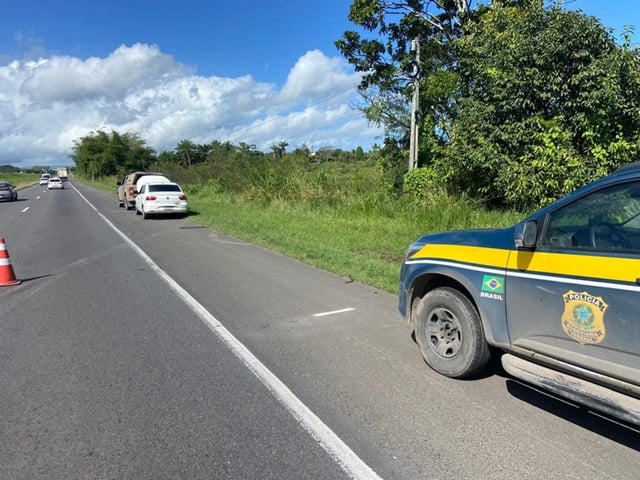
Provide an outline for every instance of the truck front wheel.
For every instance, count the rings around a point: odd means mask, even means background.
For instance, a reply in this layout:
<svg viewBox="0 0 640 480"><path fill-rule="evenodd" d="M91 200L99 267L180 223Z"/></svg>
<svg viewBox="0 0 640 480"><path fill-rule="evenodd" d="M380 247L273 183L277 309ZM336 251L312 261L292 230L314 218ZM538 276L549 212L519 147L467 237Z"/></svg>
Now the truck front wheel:
<svg viewBox="0 0 640 480"><path fill-rule="evenodd" d="M434 370L446 376L454 378L464 378L474 375L484 368L490 359L490 351L485 339L479 315L476 309L466 296L453 288L443 287L432 290L426 294L421 301L416 312L415 331L415 337L426 363Z"/></svg>

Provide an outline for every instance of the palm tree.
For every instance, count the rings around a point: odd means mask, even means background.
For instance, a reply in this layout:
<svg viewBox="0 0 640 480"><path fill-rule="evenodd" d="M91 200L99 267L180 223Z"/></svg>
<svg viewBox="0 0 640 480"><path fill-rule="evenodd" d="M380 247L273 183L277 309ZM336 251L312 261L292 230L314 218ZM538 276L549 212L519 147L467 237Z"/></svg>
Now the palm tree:
<svg viewBox="0 0 640 480"><path fill-rule="evenodd" d="M275 158L278 159L282 159L285 153L287 145L288 146L289 146L288 142L284 141L280 141L277 145L273 144L271 148L274 153Z"/></svg>
<svg viewBox="0 0 640 480"><path fill-rule="evenodd" d="M175 150L176 154L181 160L182 165L191 168L192 160L191 160L194 154L197 153L197 146L191 140L185 139L179 142Z"/></svg>

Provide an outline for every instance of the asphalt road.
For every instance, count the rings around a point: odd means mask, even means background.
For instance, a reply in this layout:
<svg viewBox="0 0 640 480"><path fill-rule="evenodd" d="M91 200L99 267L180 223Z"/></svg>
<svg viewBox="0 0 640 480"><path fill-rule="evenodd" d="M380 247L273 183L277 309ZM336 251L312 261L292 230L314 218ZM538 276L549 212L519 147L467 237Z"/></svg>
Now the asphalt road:
<svg viewBox="0 0 640 480"><path fill-rule="evenodd" d="M63 192L34 187L21 191L19 202L0 203L0 228L21 286L0 287L0 479L336 479L343 478L428 479L636 479L640 477L640 432L533 389L505 375L497 365L481 379L460 382L439 376L426 367L396 309L396 297L196 225L198 218L145 220L117 206L114 195L71 182Z"/></svg>

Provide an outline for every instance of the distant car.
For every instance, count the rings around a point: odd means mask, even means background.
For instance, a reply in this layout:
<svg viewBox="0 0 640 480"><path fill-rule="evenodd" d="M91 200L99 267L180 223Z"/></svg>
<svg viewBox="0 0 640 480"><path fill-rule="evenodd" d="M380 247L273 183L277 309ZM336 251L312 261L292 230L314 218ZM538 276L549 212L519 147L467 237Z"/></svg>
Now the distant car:
<svg viewBox="0 0 640 480"><path fill-rule="evenodd" d="M135 199L135 209L137 215L142 215L145 220L151 215L155 215L160 214L164 215L169 214L175 214L186 215L188 211L187 197L184 193L179 185L175 183L146 183L141 185Z"/></svg>
<svg viewBox="0 0 640 480"><path fill-rule="evenodd" d="M0 182L0 200L7 201L14 201L18 199L18 192L15 186L8 182Z"/></svg>
<svg viewBox="0 0 640 480"><path fill-rule="evenodd" d="M55 189L64 189L64 185L62 181L59 177L53 177L48 180L47 186L48 190Z"/></svg>
<svg viewBox="0 0 640 480"><path fill-rule="evenodd" d="M51 175L49 174L44 174L40 177L39 184L40 185L47 185L49 180L51 177Z"/></svg>

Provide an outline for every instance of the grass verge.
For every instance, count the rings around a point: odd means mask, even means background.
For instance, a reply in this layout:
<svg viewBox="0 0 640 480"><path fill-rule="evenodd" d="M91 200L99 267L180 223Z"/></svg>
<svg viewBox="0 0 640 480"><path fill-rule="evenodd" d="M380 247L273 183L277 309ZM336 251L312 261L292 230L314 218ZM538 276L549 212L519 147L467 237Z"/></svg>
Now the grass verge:
<svg viewBox="0 0 640 480"><path fill-rule="evenodd" d="M40 176L39 174L23 173L0 173L0 181L7 181L11 183L20 189L29 186L33 185L38 183Z"/></svg>

